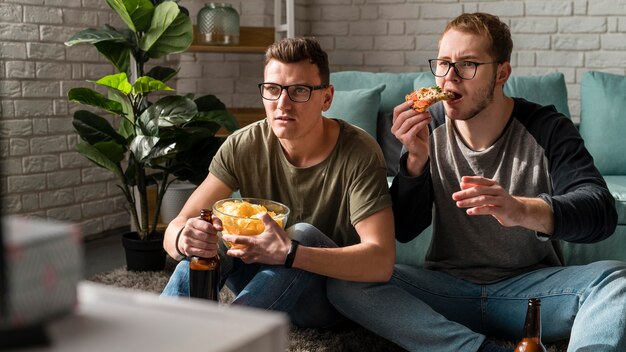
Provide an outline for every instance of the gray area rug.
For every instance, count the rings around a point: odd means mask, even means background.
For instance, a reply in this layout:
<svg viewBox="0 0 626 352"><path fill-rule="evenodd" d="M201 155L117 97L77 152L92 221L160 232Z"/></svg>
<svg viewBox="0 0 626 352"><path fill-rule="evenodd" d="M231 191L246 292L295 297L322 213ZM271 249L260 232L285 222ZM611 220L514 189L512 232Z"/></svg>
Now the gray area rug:
<svg viewBox="0 0 626 352"><path fill-rule="evenodd" d="M312 329L304 329L293 326L290 329L288 351L293 352L371 352L396 352L405 351L404 349L359 326L355 326L349 329L328 331ZM171 268L157 272L130 272L123 267L101 274L93 276L88 280L113 286L151 292L160 293L165 286L171 273ZM226 287L220 294L220 302L232 302L233 294ZM549 352L565 352L567 347L565 343L547 346ZM512 348L515 346L511 343L499 341L502 345Z"/></svg>

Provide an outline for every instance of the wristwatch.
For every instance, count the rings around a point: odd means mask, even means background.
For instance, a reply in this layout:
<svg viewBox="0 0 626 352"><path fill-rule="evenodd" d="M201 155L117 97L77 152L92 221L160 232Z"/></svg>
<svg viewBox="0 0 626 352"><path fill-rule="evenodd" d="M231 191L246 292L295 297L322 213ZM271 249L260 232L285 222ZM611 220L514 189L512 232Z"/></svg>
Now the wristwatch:
<svg viewBox="0 0 626 352"><path fill-rule="evenodd" d="M291 268L293 264L298 246L300 245L299 241L292 239L291 241L291 245L285 260L284 265L285 268Z"/></svg>

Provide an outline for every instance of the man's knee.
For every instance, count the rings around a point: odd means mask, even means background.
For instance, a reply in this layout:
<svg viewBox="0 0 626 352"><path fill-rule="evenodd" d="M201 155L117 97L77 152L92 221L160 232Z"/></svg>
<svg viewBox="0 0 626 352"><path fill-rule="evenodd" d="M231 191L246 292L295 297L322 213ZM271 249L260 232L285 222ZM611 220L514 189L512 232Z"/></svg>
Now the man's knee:
<svg viewBox="0 0 626 352"><path fill-rule="evenodd" d="M162 292L161 296L189 296L189 261L185 259L178 263L174 271L170 277L168 282L166 286Z"/></svg>
<svg viewBox="0 0 626 352"><path fill-rule="evenodd" d="M608 279L610 280L621 279L623 282L626 277L626 262L611 260L604 260L591 263L586 265L586 268L592 272L594 277L600 280L604 280Z"/></svg>
<svg viewBox="0 0 626 352"><path fill-rule="evenodd" d="M365 294L368 288L379 283L358 282L334 279L332 278L328 278L326 288L329 301L334 305L344 304L348 302L360 301L359 297Z"/></svg>
<svg viewBox="0 0 626 352"><path fill-rule="evenodd" d="M610 260L605 260L589 264L598 274L598 276L604 281L608 281L623 288L626 288L626 262Z"/></svg>
<svg viewBox="0 0 626 352"><path fill-rule="evenodd" d="M333 248L337 246L331 239L314 226L310 224L306 223L297 223L287 229L287 232L291 238L296 240L300 242L303 246L314 247L320 247Z"/></svg>

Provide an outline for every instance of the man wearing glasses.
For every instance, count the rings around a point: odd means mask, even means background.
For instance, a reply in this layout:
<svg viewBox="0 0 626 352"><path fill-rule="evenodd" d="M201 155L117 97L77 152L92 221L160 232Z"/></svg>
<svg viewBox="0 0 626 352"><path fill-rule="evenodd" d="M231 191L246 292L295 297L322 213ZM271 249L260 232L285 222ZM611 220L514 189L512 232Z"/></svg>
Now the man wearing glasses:
<svg viewBox="0 0 626 352"><path fill-rule="evenodd" d="M327 55L316 40L308 38L292 38L279 41L267 49L263 83L259 87L267 118L239 130L228 137L211 163L208 177L192 195L179 215L168 225L164 246L171 257L181 260L162 294L172 296L189 296L188 256L213 257L218 250L220 255L222 280L236 295L233 304L287 312L294 324L304 327L327 328L335 326L345 320L327 300L326 287L327 278L368 282L388 281L393 270L395 247L392 205L386 180L386 163L376 141L365 132L341 120L330 119L321 115L331 106L334 90L329 84L329 69ZM266 230L259 236L222 235L226 241L247 246L241 249L228 249L218 242L219 220L214 217L215 226L197 219L201 208L210 208L216 201L230 196L234 190L239 190L242 197L266 198L286 204L290 209L288 229L284 230L266 214L262 218Z"/></svg>
<svg viewBox="0 0 626 352"><path fill-rule="evenodd" d="M613 233L617 221L614 201L573 123L551 106L543 107L525 100L504 96L503 87L511 73L510 57L513 45L508 27L495 16L478 13L461 15L448 24L440 40L438 58L428 61L441 89L454 93L453 99L436 104L427 112L417 113L405 102L394 109L392 132L405 146L398 173L391 188L397 241L409 242L432 223L433 235L423 268L397 265L389 284L329 283L329 297L338 310L365 327L411 351L513 351L488 340L487 336L517 341L521 338L528 298L541 298L543 342L552 342L569 338L568 351L626 351L626 263L614 261L604 261L581 266L563 266L559 240L588 243L605 239Z"/></svg>

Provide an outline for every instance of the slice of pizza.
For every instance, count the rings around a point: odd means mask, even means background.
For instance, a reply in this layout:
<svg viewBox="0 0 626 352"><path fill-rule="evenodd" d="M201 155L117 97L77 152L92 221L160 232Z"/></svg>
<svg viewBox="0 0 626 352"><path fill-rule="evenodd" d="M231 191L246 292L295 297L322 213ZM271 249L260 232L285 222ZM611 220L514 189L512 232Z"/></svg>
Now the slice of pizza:
<svg viewBox="0 0 626 352"><path fill-rule="evenodd" d="M435 86L428 88L424 87L416 90L405 96L406 101L412 100L413 102L412 108L419 113L425 112L428 107L435 103L439 101L452 99L456 96L451 92L443 92L440 86Z"/></svg>

